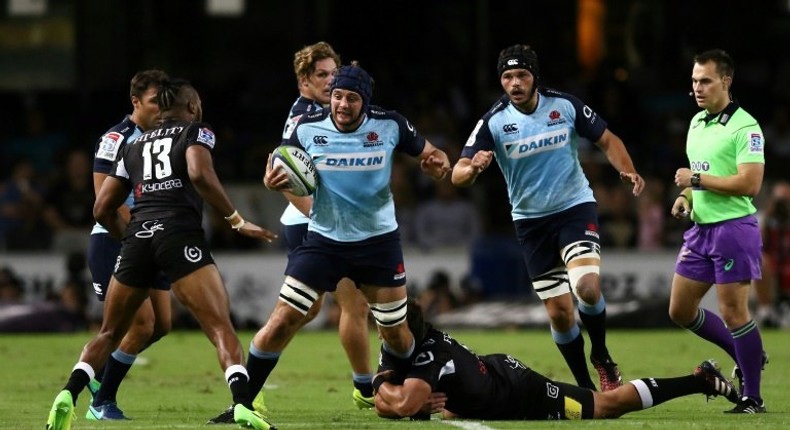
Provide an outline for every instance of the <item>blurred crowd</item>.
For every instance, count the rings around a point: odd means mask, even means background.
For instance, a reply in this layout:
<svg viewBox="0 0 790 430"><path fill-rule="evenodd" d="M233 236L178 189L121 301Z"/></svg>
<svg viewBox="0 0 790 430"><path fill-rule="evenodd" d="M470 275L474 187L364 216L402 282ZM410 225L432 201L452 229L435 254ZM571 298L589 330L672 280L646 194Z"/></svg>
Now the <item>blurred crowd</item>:
<svg viewBox="0 0 790 430"><path fill-rule="evenodd" d="M40 120L30 119L29 135L15 137L3 143L3 168L0 174L0 251L79 251L85 249L90 229L93 224L92 142L77 144L68 141L65 134L41 129ZM645 133L645 139L636 139L628 129L618 131L618 124L612 124L613 130L623 135L638 169L647 181L646 193L634 199L598 150L590 145L582 145L580 150L585 170L598 201L603 249L652 250L675 249L687 224L669 217L669 209L678 191L672 182L675 169L686 164L684 149L686 124L680 117L665 120L662 134ZM452 186L449 180L434 182L419 173L419 166L406 157L393 166L392 187L404 244L426 250L450 246L466 247L482 235L510 235L512 231L505 187L499 169L489 169L477 180L482 186L459 188ZM240 145L235 134L226 130L217 147L216 162L219 175L227 184L259 184L266 157L275 145L269 143ZM766 206L774 183L783 176L782 170L790 161L790 110L780 105L763 123L766 139L767 174L762 193L756 200L759 207ZM466 131L455 126L463 120L440 108L422 111L415 122L418 129L433 143L447 151L452 159L457 159ZM211 242L216 249L245 249L259 245L246 243L236 235L224 236L218 232Z"/></svg>
<svg viewBox="0 0 790 430"><path fill-rule="evenodd" d="M576 95L598 112L625 144L647 186L640 198L633 198L597 148L585 143L579 149L584 168L598 201L602 247L607 250L676 252L688 223L669 217L670 207L678 192L672 181L676 169L688 165L684 150L688 122L697 108L688 96L690 55L706 40L719 40L715 35L657 29L650 26L636 26L630 49L618 45L594 71L580 69L575 57L552 44L557 41L523 40L537 45L545 85ZM76 94L0 93L0 99L8 108L0 126L0 253L27 252L53 252L84 255L93 221L92 210L94 195L91 170L93 146L100 133L130 109L124 81L112 89L97 88L89 95ZM373 103L397 110L413 120L418 131L455 160L476 122L501 93L491 64L470 66L468 55L450 48L439 49L406 39L400 44L418 59L419 67L391 67L393 61L371 61L363 63L378 81ZM419 166L409 159L398 159L392 173L392 188L404 245L428 253L450 246L484 254L490 237L514 237L504 179L497 168L485 170L474 187L459 189L446 180L435 183L419 173ZM281 74L258 68L219 66L220 71L239 73L222 82L223 73L215 72L216 82L200 67L193 78L205 99L206 120L214 126L218 140L214 155L217 172L225 185L260 187L267 155L276 146L287 108L295 93L285 62ZM790 164L790 83L785 77L790 69L790 56L784 55L782 45L774 55L759 55L749 47L734 45L738 71L733 94L760 122L766 137L766 177L761 195L755 198L768 231L765 274L769 285L760 302L788 301L790 277L783 246L788 197L782 197L784 167ZM217 214L207 213L206 221L213 249L261 251L261 245L214 225L226 224ZM429 312L465 303L466 298L447 298L441 273L429 285L419 287L430 294ZM450 291L473 299L480 292L474 278L451 279ZM353 57L366 58L356 34L345 36L338 33L333 39ZM447 32L455 39L448 46L477 47L472 39L467 40L467 27L457 31L431 25L425 31ZM283 42L267 51L267 58L290 59L293 46ZM667 22L673 22L674 14L694 14L701 9L667 8ZM240 57L236 51L216 50L217 58ZM3 294L14 295L14 281L4 284ZM492 12L508 14L507 8L493 8ZM49 300L74 302L57 297L52 293ZM401 35L422 40L426 35ZM778 33L768 28L765 38ZM738 11L757 11L747 5ZM82 279L82 291L91 283ZM492 39L491 46L505 45ZM445 11L439 3L430 7ZM79 119L77 112L91 114ZM674 49L652 49L671 45ZM708 7L701 1L695 8Z"/></svg>

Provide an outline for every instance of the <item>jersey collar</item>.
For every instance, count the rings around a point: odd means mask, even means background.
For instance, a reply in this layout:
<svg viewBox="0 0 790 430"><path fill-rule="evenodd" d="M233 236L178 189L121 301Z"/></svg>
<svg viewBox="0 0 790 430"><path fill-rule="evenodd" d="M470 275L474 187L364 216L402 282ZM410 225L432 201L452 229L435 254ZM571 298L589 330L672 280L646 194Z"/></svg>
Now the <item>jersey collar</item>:
<svg viewBox="0 0 790 430"><path fill-rule="evenodd" d="M718 113L705 115L700 119L707 124L713 120L716 119L719 124L725 127L735 112L740 106L737 100L733 100L726 106L724 110Z"/></svg>

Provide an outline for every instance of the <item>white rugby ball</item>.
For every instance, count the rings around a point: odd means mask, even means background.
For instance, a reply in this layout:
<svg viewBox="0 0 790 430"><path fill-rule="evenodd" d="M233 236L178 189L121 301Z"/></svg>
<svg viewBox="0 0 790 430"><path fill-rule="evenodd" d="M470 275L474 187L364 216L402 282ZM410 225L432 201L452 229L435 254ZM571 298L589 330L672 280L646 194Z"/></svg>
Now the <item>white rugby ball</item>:
<svg viewBox="0 0 790 430"><path fill-rule="evenodd" d="M315 192L318 181L317 171L311 157L302 149L295 146L284 145L276 148L273 154L272 161L272 167L281 166L286 173L289 179L291 191L294 195L301 196L311 195Z"/></svg>

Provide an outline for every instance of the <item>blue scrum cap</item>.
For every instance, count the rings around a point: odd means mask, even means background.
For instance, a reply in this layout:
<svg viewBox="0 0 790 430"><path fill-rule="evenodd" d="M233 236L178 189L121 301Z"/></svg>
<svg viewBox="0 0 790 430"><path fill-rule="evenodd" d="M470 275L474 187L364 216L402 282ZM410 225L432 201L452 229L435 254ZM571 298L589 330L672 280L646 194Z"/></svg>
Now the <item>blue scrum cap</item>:
<svg viewBox="0 0 790 430"><path fill-rule="evenodd" d="M338 88L355 92L361 96L364 105L369 105L373 93L374 81L366 71L356 64L342 66L336 71L331 84L331 90Z"/></svg>
<svg viewBox="0 0 790 430"><path fill-rule="evenodd" d="M537 81L540 77L538 58L536 52L528 45L517 44L504 49L500 52L497 64L498 75L501 77L502 73L508 70L517 69L525 69L529 70Z"/></svg>

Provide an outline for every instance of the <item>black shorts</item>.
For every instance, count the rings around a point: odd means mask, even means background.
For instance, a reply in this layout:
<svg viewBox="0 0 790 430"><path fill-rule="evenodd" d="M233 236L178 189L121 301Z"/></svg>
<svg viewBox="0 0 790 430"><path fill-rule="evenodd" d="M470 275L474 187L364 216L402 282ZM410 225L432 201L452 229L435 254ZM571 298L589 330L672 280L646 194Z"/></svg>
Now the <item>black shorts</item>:
<svg viewBox="0 0 790 430"><path fill-rule="evenodd" d="M561 249L572 243L580 241L589 241L600 245L600 239L598 233L597 205L593 203L583 203L555 214L540 218L515 220L516 235L522 250L522 254L527 267L528 273L531 279L541 275L556 267L564 265L560 255Z"/></svg>
<svg viewBox="0 0 790 430"><path fill-rule="evenodd" d="M314 289L329 292L335 291L338 282L343 278L350 278L358 284L365 284L386 287L398 287L406 284L406 277L399 231L395 231L357 242L337 242L309 230L303 242L289 253L285 274L294 278Z"/></svg>
<svg viewBox="0 0 790 430"><path fill-rule="evenodd" d="M521 393L529 393L521 398L526 420L582 419L592 419L594 415L594 396L592 390L561 382L554 381L528 368L522 371L518 384Z"/></svg>
<svg viewBox="0 0 790 430"><path fill-rule="evenodd" d="M134 287L149 288L154 287L158 271L162 271L168 279L174 282L206 265L215 264L202 228L191 221L172 219L166 219L131 223L126 230L114 276L123 284Z"/></svg>
<svg viewBox="0 0 790 430"><path fill-rule="evenodd" d="M501 408L500 416L488 416L487 419L524 420L586 419L591 419L594 415L594 398L593 391L570 384L554 381L533 370L515 358L504 354L492 354L480 357L489 368L497 374L502 375L511 393L508 397L507 405L497 405Z"/></svg>
<svg viewBox="0 0 790 430"><path fill-rule="evenodd" d="M121 249L121 242L115 240L109 233L97 233L91 235L87 255L87 261L89 269L91 273L93 289L99 301L104 301L106 297L107 289ZM168 279L160 272L152 288L166 291L170 288Z"/></svg>
<svg viewBox="0 0 790 430"><path fill-rule="evenodd" d="M570 419L574 420L583 419L592 419L594 415L594 396L592 390L566 383L553 381L538 374L534 373L542 378L541 385L544 390L543 394L529 403L530 416L526 419L537 420Z"/></svg>

